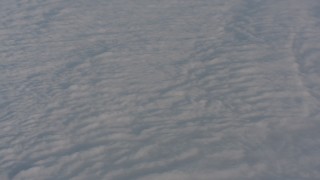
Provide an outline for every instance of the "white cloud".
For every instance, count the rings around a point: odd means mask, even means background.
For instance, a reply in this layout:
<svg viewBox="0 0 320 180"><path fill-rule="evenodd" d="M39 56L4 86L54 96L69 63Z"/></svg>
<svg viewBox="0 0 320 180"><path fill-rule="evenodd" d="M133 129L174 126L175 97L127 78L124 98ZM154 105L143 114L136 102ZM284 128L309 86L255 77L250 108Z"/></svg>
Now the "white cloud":
<svg viewBox="0 0 320 180"><path fill-rule="evenodd" d="M132 179L207 180L216 179L320 179L318 171L320 146L319 135L320 80L319 47L319 2L315 0L300 1L296 0L269 1L251 0L210 1L176 0L150 1L145 0L75 1L50 0L36 1L23 0L19 1L3 0L0 6L0 180L45 179L72 179L76 180L87 179L123 180Z"/></svg>

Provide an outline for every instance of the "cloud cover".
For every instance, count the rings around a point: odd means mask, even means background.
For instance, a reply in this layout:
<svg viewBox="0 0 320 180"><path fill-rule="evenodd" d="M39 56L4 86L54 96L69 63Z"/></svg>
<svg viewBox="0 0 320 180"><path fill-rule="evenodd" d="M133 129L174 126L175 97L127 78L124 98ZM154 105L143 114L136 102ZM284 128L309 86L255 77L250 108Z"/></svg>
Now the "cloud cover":
<svg viewBox="0 0 320 180"><path fill-rule="evenodd" d="M18 180L27 179L39 180L90 179L122 180L135 179L206 180L259 179L266 180L303 179L312 180L320 178L320 134L319 115L320 86L319 3L315 0L284 0L280 1L242 0L198 0L165 0L161 1L151 0L68 1L56 0L20 0L15 1L3 0L0 4L0 74L0 179Z"/></svg>

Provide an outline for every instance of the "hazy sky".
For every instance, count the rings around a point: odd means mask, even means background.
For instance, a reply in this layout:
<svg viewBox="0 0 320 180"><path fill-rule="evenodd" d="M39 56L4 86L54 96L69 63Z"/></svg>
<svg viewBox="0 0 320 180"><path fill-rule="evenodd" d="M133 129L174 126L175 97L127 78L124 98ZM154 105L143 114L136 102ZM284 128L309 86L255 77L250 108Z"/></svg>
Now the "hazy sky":
<svg viewBox="0 0 320 180"><path fill-rule="evenodd" d="M320 180L320 0L314 0L89 0L1 0L0 5L0 180L221 180Z"/></svg>

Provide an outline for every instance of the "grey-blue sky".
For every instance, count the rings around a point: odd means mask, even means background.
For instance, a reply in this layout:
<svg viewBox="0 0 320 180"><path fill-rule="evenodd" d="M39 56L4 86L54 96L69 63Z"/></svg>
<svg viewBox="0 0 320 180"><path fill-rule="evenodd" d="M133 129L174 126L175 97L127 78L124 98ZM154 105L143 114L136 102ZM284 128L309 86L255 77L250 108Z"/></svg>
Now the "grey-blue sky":
<svg viewBox="0 0 320 180"><path fill-rule="evenodd" d="M198 0L167 0L159 1L135 0L49 1L25 0L15 1L3 0L0 5L0 74L0 178L13 180L28 179L102 179L111 180L144 179L198 179L202 180L219 179L319 179L320 154L319 129L320 72L319 57L319 3L315 0L272 0L268 1L252 0Z"/></svg>

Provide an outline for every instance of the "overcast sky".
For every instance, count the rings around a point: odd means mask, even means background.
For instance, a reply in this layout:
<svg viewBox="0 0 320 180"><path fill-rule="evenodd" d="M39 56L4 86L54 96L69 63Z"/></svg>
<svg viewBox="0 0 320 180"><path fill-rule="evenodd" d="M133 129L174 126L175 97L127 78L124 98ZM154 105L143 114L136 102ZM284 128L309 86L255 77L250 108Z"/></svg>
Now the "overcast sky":
<svg viewBox="0 0 320 180"><path fill-rule="evenodd" d="M207 180L320 180L320 0L1 0L0 5L0 180Z"/></svg>

